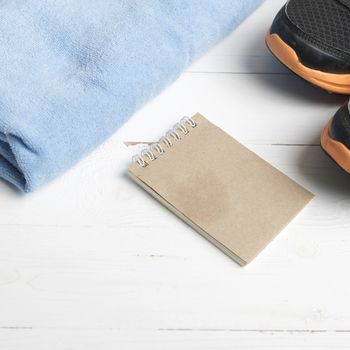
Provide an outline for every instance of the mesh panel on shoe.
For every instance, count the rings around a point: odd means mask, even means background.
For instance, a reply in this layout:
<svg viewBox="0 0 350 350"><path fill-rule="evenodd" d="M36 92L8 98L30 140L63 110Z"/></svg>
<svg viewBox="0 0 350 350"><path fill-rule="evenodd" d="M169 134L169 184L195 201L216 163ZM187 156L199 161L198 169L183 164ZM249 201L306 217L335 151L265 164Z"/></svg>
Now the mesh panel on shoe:
<svg viewBox="0 0 350 350"><path fill-rule="evenodd" d="M291 21L304 32L316 39L332 47L343 51L350 52L350 0L291 0L287 6L287 14Z"/></svg>
<svg viewBox="0 0 350 350"><path fill-rule="evenodd" d="M338 0L339 2L346 6L350 8L350 0Z"/></svg>

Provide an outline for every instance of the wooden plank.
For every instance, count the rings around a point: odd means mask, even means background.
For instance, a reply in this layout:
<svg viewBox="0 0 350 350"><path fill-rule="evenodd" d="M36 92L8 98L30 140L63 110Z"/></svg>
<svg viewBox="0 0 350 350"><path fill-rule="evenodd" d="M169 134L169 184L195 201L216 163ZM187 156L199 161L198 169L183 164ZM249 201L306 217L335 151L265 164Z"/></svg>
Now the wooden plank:
<svg viewBox="0 0 350 350"><path fill-rule="evenodd" d="M189 330L159 331L155 330L145 331L124 331L111 328L96 330L88 329L54 330L50 329L30 330L0 330L0 347L7 350L33 349L92 350L122 349L127 350L176 350L180 349L187 350L210 350L214 349L231 350L247 350L295 349L302 350L311 349L326 350L333 349L338 350L347 349L350 342L349 332L340 332L328 331L322 332L286 331L246 331L224 330L217 331L209 330Z"/></svg>
<svg viewBox="0 0 350 350"><path fill-rule="evenodd" d="M164 223L163 211L157 210L156 204L151 211L149 198L133 183L126 177L126 169L131 160L131 155L137 152L134 148L129 149L117 140L111 140L92 155L84 160L68 173L37 192L27 195L20 195L10 190L5 184L1 182L1 197L6 200L6 205L3 204L0 213L0 227L5 225L24 226L57 226L61 227L78 226L87 227L100 225L110 227L151 227L159 222ZM321 212L321 216L327 214L329 205L344 210L344 219L346 223L346 213L349 195L348 184L348 177L341 172L335 164L326 157L318 146L278 146L260 145L254 144L249 147L254 151L315 193L318 198L310 204L312 208L319 200L326 209L318 208ZM319 218L317 216L316 226Z"/></svg>
<svg viewBox="0 0 350 350"><path fill-rule="evenodd" d="M318 144L321 131L328 120L346 99L346 97L333 95L314 87L295 76L271 75L257 74L245 75L210 73L189 73L184 75L162 94L133 116L129 122L118 131L117 136L129 141L143 139L151 139L156 140L167 130L184 115L192 115L199 112L242 142L246 143L273 144Z"/></svg>

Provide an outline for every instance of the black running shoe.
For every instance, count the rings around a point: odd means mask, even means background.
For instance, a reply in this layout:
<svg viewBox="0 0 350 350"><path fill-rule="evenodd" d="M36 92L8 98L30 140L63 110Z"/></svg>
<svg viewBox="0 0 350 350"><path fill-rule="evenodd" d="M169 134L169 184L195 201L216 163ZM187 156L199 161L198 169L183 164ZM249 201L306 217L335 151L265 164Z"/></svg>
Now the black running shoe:
<svg viewBox="0 0 350 350"><path fill-rule="evenodd" d="M339 109L333 118L329 121L327 125L324 129L321 138L321 146L330 157L340 166L347 172L350 173L350 119L349 106L348 101Z"/></svg>
<svg viewBox="0 0 350 350"><path fill-rule="evenodd" d="M276 57L285 65L294 72L306 80L322 88L335 93L350 94L350 0L290 0L278 13L266 37L267 46Z"/></svg>

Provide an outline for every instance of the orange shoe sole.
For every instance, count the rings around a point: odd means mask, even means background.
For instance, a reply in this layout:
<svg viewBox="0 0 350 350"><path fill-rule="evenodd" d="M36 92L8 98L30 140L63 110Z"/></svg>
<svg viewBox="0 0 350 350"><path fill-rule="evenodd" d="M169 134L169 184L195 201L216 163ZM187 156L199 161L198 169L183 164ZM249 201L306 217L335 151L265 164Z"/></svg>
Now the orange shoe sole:
<svg viewBox="0 0 350 350"><path fill-rule="evenodd" d="M321 145L325 152L342 168L348 173L350 173L350 150L343 144L331 138L329 134L329 130L333 119L333 117L328 123L324 129L321 136Z"/></svg>
<svg viewBox="0 0 350 350"><path fill-rule="evenodd" d="M266 35L265 39L267 47L269 48L273 55L292 71L309 82L319 87L328 91L340 94L350 94L350 74L334 74L312 69L303 65L300 61L295 51L282 40L278 34L271 34L270 30Z"/></svg>

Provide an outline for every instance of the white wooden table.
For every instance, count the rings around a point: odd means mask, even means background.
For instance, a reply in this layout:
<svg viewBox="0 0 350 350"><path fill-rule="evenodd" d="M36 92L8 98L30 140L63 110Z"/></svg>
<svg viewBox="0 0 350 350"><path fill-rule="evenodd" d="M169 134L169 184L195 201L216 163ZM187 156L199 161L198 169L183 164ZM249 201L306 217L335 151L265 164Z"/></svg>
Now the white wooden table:
<svg viewBox="0 0 350 350"><path fill-rule="evenodd" d="M185 72L171 87L131 118L110 140L62 177L35 193L27 195L18 194L0 181L0 350L46 350L167 349L250 349L342 349L350 347L350 178L341 172L323 153L319 146L319 135L324 125L345 98L323 92L298 79L274 60L266 50L263 37L274 15L283 4L284 0L267 0L265 4L223 42ZM199 111L264 158L315 193L316 198L251 265L241 268L133 184L125 174L131 156L138 147L125 147L124 141L148 141L156 139L183 115L190 115Z"/></svg>

